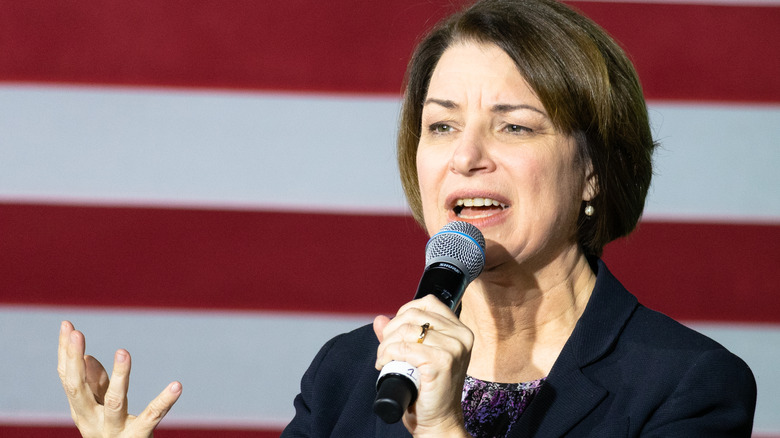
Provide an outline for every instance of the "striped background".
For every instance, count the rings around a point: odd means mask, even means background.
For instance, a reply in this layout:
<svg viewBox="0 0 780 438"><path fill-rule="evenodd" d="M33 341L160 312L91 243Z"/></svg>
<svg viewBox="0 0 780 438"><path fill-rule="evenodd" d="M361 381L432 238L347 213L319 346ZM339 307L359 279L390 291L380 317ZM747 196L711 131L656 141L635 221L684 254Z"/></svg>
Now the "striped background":
<svg viewBox="0 0 780 438"><path fill-rule="evenodd" d="M0 0L0 334L0 435L10 437L77 436L56 373L55 343L60 320L69 319L86 334L88 352L109 363L116 348L127 348L134 356L131 411L137 412L172 379L182 380L185 392L156 436L276 436L293 414L292 403L300 377L321 344L334 335L370 321L376 313L391 313L411 297L422 267L425 236L408 216L394 164L394 137L404 65L421 32L452 9L450 0L396 0L391 2L290 0L275 2L244 0L107 2L100 0L65 2ZM656 157L656 172L644 220L634 236L607 246L605 258L613 272L644 302L712 336L745 359L755 372L760 390L754 436L780 437L780 319L780 71L780 1L719 1L571 2L615 35L634 59L648 98L655 135L663 145Z"/></svg>

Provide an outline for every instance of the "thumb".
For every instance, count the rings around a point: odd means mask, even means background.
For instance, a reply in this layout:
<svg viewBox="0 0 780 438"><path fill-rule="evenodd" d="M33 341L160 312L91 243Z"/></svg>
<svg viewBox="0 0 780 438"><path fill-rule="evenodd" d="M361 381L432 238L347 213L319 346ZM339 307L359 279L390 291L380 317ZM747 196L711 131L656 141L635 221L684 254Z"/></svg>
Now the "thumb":
<svg viewBox="0 0 780 438"><path fill-rule="evenodd" d="M380 343L383 341L383 331L384 329L390 321L389 317L382 315L378 315L373 322L373 329Z"/></svg>

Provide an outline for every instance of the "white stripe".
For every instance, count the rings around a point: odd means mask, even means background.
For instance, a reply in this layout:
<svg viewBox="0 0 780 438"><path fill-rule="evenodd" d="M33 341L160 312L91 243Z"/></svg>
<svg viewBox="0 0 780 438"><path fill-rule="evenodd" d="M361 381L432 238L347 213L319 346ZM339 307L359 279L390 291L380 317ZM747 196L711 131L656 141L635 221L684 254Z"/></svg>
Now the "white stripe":
<svg viewBox="0 0 780 438"><path fill-rule="evenodd" d="M56 341L60 320L70 319L87 337L87 353L96 356L106 366L111 366L114 350L125 347L132 355L133 367L129 400L131 413L137 413L172 380L181 380L185 388L182 397L164 421L166 425L230 427L282 428L293 416L292 400L299 390L300 377L322 344L333 336L370 322L371 316L346 316L306 314L205 312L86 310L71 308L11 307L0 307L0 331L6 334L0 342L0 370L0 423L25 424L55 423L70 424L69 409L56 373ZM741 324L692 324L692 326L715 339L745 360L753 370L759 386L755 431L780 434L780 377L775 369L780 360L780 326Z"/></svg>
<svg viewBox="0 0 780 438"><path fill-rule="evenodd" d="M645 217L652 219L722 221L751 221L780 223L780 197L776 194L780 185L780 110L780 106L706 105L656 103L649 106L654 138L661 144L654 155L654 177L647 202Z"/></svg>
<svg viewBox="0 0 780 438"><path fill-rule="evenodd" d="M165 419L165 424L189 426L208 425L282 428L294 415L292 402L299 389L300 378L318 350L329 338L370 322L372 317L348 317L260 313L101 311L60 308L45 309L17 307L0 307L0 330L6 334L0 342L5 354L0 355L0 422L29 424L44 423L71 424L67 401L56 372L56 345L60 321L67 318L86 335L87 353L95 356L110 370L116 348L126 348L132 355L132 373L129 400L130 412L137 414L172 380L181 380L184 394Z"/></svg>
<svg viewBox="0 0 780 438"><path fill-rule="evenodd" d="M0 86L0 131L4 134L0 171L0 200L26 202L107 203L252 209L406 214L406 209L393 155L399 99L380 97L293 95L97 88ZM761 222L780 223L780 171L780 105L707 105L656 103L649 106L655 135L663 145L656 155L656 174L646 208L647 219Z"/></svg>
<svg viewBox="0 0 780 438"><path fill-rule="evenodd" d="M0 197L11 200L214 206L304 210L371 211L404 211L404 203L395 168L395 127L398 111L398 99L256 94L159 91L136 89L117 89L34 87L0 87L0 128L4 142L0 170Z"/></svg>

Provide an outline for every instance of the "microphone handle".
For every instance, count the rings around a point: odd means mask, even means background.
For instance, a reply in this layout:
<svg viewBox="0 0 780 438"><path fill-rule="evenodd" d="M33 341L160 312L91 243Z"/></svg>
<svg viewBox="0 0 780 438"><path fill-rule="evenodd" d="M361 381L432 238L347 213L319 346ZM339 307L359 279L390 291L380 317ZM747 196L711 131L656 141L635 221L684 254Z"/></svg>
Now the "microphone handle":
<svg viewBox="0 0 780 438"><path fill-rule="evenodd" d="M420 380L417 368L403 361L391 361L382 368L377 383L377 395L373 407L375 413L384 421L390 425L400 420L410 405L414 403L419 392ZM430 294L433 294L453 311L458 310L461 299L468 283L468 276L455 264L444 261L438 261L426 266L417 289L414 299L418 299Z"/></svg>
<svg viewBox="0 0 780 438"><path fill-rule="evenodd" d="M438 299L454 311L459 305L468 283L468 277L460 267L446 261L438 261L427 266L423 273L416 293L413 299L418 299L430 294L434 294Z"/></svg>

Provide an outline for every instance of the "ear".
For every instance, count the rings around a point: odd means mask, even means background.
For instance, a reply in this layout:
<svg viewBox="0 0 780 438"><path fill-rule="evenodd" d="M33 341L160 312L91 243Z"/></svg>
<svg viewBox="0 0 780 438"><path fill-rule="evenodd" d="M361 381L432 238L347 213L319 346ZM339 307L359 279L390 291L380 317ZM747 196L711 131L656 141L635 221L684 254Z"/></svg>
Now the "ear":
<svg viewBox="0 0 780 438"><path fill-rule="evenodd" d="M598 194L598 177L593 170L592 162L588 161L587 165L584 172L585 176L584 186L582 196L583 201L588 202L593 200Z"/></svg>

